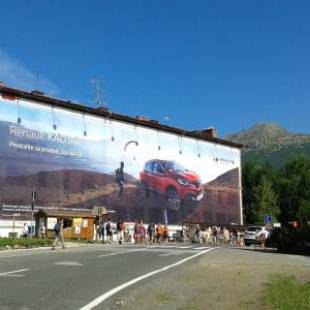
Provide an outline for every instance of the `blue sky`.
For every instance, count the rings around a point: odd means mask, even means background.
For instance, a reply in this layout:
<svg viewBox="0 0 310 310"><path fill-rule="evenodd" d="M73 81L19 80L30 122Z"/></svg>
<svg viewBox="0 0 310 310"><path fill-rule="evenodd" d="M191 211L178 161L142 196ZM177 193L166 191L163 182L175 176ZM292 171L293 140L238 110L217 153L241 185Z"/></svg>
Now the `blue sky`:
<svg viewBox="0 0 310 310"><path fill-rule="evenodd" d="M0 79L10 86L31 90L37 87L37 74L39 74L39 88L53 96L90 105L94 104L94 89L90 82L93 77L99 78L105 91L104 98L110 110L131 116L142 115L164 122L165 115L169 117L168 123L174 126L190 129L197 129L216 126L221 136L244 129L258 122L275 122L292 131L310 133L309 111L310 93L310 1L274 1L270 0L258 1L210 1L62 1L27 1L1 0Z"/></svg>

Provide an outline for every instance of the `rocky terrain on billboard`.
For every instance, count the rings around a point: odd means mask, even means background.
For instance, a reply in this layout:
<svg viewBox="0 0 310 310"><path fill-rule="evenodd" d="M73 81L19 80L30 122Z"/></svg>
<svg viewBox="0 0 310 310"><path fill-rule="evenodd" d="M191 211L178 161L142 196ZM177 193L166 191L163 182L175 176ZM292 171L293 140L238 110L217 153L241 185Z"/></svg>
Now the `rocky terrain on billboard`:
<svg viewBox="0 0 310 310"><path fill-rule="evenodd" d="M32 204L31 191L34 187L37 192L37 199L36 204L42 208L91 209L96 205L103 205L116 212L116 215L128 220L143 219L147 221L164 222L164 211L165 209L169 224L188 222L205 222L223 224L239 222L240 213L239 208L239 192L238 183L239 171L237 168L227 172L210 182L204 184L204 197L200 202L186 201L181 201L179 208L170 208L166 198L162 195L152 192L147 197L138 180L127 174L125 176L126 181L122 195L119 195L119 187L116 183L114 175L81 170L70 170L42 171L34 174L15 176L8 176L0 177L0 205L19 205Z"/></svg>

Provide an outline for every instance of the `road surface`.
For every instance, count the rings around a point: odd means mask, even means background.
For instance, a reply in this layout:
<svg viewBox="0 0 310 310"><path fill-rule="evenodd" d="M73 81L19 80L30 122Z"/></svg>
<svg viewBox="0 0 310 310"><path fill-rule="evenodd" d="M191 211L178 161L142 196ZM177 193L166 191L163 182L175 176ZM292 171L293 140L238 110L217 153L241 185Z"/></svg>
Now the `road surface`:
<svg viewBox="0 0 310 310"><path fill-rule="evenodd" d="M19 309L25 310L30 309L124 309L128 310L145 309L217 309L261 309L260 301L265 282L272 276L279 273L294 276L301 282L310 282L310 257L278 254L274 252L255 250L247 248L223 247L214 248L205 246L162 246L158 247L117 245L85 245L52 251L48 249L18 250L0 252L0 310Z"/></svg>
<svg viewBox="0 0 310 310"><path fill-rule="evenodd" d="M158 276L167 270L180 268L184 264L191 264L201 256L206 254L215 249L197 246L189 247L157 247L149 246L143 247L107 245L89 245L80 247L68 248L64 250L60 249L53 251L49 249L21 250L12 252L0 253L0 309L94 309L98 304L100 309L104 308L104 302L111 296L120 291L127 289L141 281L148 281L149 278Z"/></svg>

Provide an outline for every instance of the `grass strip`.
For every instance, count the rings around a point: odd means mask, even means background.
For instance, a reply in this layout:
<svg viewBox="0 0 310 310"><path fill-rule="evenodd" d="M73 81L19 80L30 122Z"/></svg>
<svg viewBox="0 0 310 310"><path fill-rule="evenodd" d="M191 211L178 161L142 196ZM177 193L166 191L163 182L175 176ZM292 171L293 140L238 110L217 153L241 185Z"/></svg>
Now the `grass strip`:
<svg viewBox="0 0 310 310"><path fill-rule="evenodd" d="M0 249L9 247L16 248L28 248L37 247L48 246L52 245L53 241L54 240L48 239L39 239L31 238L33 239L27 238L0 238Z"/></svg>
<svg viewBox="0 0 310 310"><path fill-rule="evenodd" d="M263 301L267 308L273 310L273 309L282 310L310 310L310 282L306 283L298 283L294 277L290 277L280 274L278 274L272 278L269 282L265 284L264 292Z"/></svg>

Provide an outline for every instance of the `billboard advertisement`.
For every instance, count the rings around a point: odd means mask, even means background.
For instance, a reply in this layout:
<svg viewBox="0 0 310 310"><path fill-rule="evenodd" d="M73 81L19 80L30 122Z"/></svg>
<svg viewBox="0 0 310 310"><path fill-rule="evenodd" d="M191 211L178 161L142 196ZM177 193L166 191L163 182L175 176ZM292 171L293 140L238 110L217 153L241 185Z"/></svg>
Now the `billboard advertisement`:
<svg viewBox="0 0 310 310"><path fill-rule="evenodd" d="M160 130L148 128L93 115L21 99L10 100L0 96L0 212L29 212L32 189L36 189L36 204L38 208L73 210L82 210L91 209L95 206L103 205L123 219L130 221L142 219L146 222L150 221L177 224L184 222L228 224L241 222L240 172L240 149L226 145L178 135Z"/></svg>

